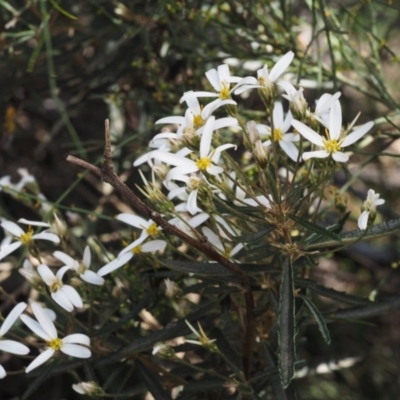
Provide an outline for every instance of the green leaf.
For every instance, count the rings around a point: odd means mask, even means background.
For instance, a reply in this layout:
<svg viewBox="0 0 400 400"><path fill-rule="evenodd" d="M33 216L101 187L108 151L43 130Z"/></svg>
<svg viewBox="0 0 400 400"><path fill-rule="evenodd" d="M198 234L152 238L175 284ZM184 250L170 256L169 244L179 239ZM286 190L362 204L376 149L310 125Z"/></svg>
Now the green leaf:
<svg viewBox="0 0 400 400"><path fill-rule="evenodd" d="M305 296L301 295L297 296L300 297L304 302L307 306L310 311L313 315L318 325L320 331L323 338L327 344L330 344L331 339L330 338L329 330L328 329L325 321L322 315L318 309L310 299Z"/></svg>
<svg viewBox="0 0 400 400"><path fill-rule="evenodd" d="M197 262L177 261L173 260L161 259L159 262L169 268L182 272L189 273L193 273L198 275L217 276L225 276L234 275L231 271L221 265L217 263ZM270 265L242 264L237 265L245 272L249 274L276 271L276 267L274 270Z"/></svg>
<svg viewBox="0 0 400 400"><path fill-rule="evenodd" d="M49 377L54 368L58 363L58 360L55 360L51 362L45 367L39 369L40 373L38 376L27 389L24 393L22 397L22 400L27 400L32 393Z"/></svg>
<svg viewBox="0 0 400 400"><path fill-rule="evenodd" d="M340 242L341 238L332 232L322 227L304 219L296 216L294 215L289 215L290 218L310 231L316 234L318 234L328 239L335 240L333 241Z"/></svg>
<svg viewBox="0 0 400 400"><path fill-rule="evenodd" d="M295 283L299 286L307 288L311 291L316 293L324 297L330 298L339 302L347 304L360 305L364 305L371 304L370 300L366 298L361 297L348 294L344 292L340 292L333 289L318 284L314 281L309 279L301 278L296 278Z"/></svg>
<svg viewBox="0 0 400 400"><path fill-rule="evenodd" d="M278 368L275 354L271 350L266 344L263 344L263 352L264 360L266 368L261 374L261 376L265 375L266 379L262 380L254 385L253 385L256 391L259 392L265 388L270 386L272 388L273 396L274 400L296 400L296 395L291 386L285 389L282 385L281 381L278 375Z"/></svg>
<svg viewBox="0 0 400 400"><path fill-rule="evenodd" d="M166 400L171 400L171 397L166 391L161 384L159 375L151 371L144 366L140 361L136 361L136 365L139 372L141 378L144 384L155 399Z"/></svg>
<svg viewBox="0 0 400 400"><path fill-rule="evenodd" d="M373 226L366 231L362 231L358 229L343 234L339 236L343 244L350 244L360 239L360 237L363 237L363 240L372 239L386 235L394 233L400 230L400 218L398 219L392 220ZM337 246L337 240L333 241L330 241L315 243L305 246L305 250L309 250Z"/></svg>
<svg viewBox="0 0 400 400"><path fill-rule="evenodd" d="M330 318L339 319L355 319L366 318L389 313L394 312L400 310L400 297L397 296L387 300L378 302L374 302L367 306L359 307L354 307L336 311L337 312L323 313Z"/></svg>
<svg viewBox="0 0 400 400"><path fill-rule="evenodd" d="M249 234L238 237L234 239L238 242L246 242L244 243L251 242L255 242L257 241L269 233L275 228L271 225L266 228L258 231L254 233Z"/></svg>
<svg viewBox="0 0 400 400"><path fill-rule="evenodd" d="M285 258L282 267L282 279L280 289L279 309L278 320L278 364L281 382L284 388L288 387L294 375L295 353L295 304L293 274L293 268L292 264L288 258Z"/></svg>

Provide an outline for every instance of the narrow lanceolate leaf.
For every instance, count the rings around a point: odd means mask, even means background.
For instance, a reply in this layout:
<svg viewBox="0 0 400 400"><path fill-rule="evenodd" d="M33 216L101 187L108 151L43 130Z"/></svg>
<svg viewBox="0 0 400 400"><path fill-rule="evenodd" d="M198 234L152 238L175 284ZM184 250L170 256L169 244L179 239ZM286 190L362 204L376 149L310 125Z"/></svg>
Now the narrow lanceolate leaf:
<svg viewBox="0 0 400 400"><path fill-rule="evenodd" d="M341 242L341 238L339 236L332 232L322 227L302 218L298 217L294 215L289 215L290 218L297 223L301 225L310 231L316 234L320 235L325 238L333 240L337 242Z"/></svg>
<svg viewBox="0 0 400 400"><path fill-rule="evenodd" d="M400 218L398 218L373 226L366 231L355 230L344 234L340 235L340 237L342 244L350 244L358 240L362 236L364 240L371 239L394 233L400 230ZM306 246L304 250L309 250L337 246L337 241L326 241L324 242L314 243Z"/></svg>
<svg viewBox="0 0 400 400"><path fill-rule="evenodd" d="M293 269L291 261L287 258L285 258L282 267L282 277L280 289L279 309L278 320L278 364L281 382L284 388L288 387L294 375L295 353L295 315Z"/></svg>
<svg viewBox="0 0 400 400"><path fill-rule="evenodd" d="M327 344L330 344L331 339L330 338L329 330L328 329L325 321L321 313L320 312L311 300L305 296L300 295L299 297L303 300L314 317L317 323L322 336L324 340Z"/></svg>
<svg viewBox="0 0 400 400"><path fill-rule="evenodd" d="M160 259L160 263L172 269L177 270L181 272L190 273L201 275L214 276L226 276L233 275L233 273L222 265L217 263L176 261L174 260ZM276 268L273 269L269 264L260 265L252 264L239 264L239 267L245 272L249 274L276 271Z"/></svg>
<svg viewBox="0 0 400 400"><path fill-rule="evenodd" d="M382 315L394 312L400 310L400 296L396 296L386 300L378 302L374 302L369 305L364 306L360 307L355 307L339 310L334 312L326 313L330 318L339 319L359 319L373 317L378 315Z"/></svg>
<svg viewBox="0 0 400 400"><path fill-rule="evenodd" d="M162 383L161 383L159 375L148 369L140 361L136 361L136 366L139 372L142 381L152 395L155 399L166 400L171 400L171 397L163 387Z"/></svg>
<svg viewBox="0 0 400 400"><path fill-rule="evenodd" d="M300 278L296 278L295 281L296 285L307 288L311 291L320 295L324 297L330 298L337 301L345 304L360 305L367 305L372 303L369 299L349 294L332 289L318 284L314 281L310 279Z"/></svg>

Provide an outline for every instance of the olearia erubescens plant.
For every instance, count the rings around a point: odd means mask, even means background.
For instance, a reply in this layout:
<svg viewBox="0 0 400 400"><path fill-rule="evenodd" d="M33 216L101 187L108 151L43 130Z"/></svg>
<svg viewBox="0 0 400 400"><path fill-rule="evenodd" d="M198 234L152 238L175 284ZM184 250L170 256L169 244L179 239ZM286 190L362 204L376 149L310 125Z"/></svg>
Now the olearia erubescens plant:
<svg viewBox="0 0 400 400"><path fill-rule="evenodd" d="M150 179L142 174L144 185L139 190L147 200L148 205L120 180L113 170L108 124L103 168L72 157L68 160L97 174L124 196L133 211L117 215L115 223L123 240L119 249L109 248L99 238L80 236L78 243L70 226L49 206L32 175L20 169L21 181L14 184L8 176L0 178L0 188L16 197L28 187L37 203L35 207L45 221L18 220L18 224L3 218L1 224L5 235L0 248L0 260L10 260L32 288L29 304L20 301L9 313L0 329L0 350L26 357L25 373L37 376L36 388L49 374L85 366L85 372L74 372L76 393L97 397L113 397L116 393L107 393L105 368L113 364L117 371L137 369L144 383L137 391L149 390L156 398L170 398L171 389L175 397L183 396L195 379L204 381L204 390L216 383L228 393L256 399L264 398L275 375L282 390L288 388L296 373L297 334L304 322L317 324L324 340L330 342L328 323L343 318L360 318L377 313L378 308L394 307L391 303L360 298L326 288L309 279L309 271L323 254L344 249L361 240L394 232L400 228L400 220L373 225L383 199L371 188L362 207L348 210L344 193L330 191L334 177L357 151L357 143L366 135L374 135L374 122L357 125L358 116L347 125L343 125L340 92L323 94L314 106L307 103L302 88L296 88L285 74L294 61L294 52L287 52L270 69L266 64L255 76L234 77L225 63L205 73L213 91L186 91L180 101L186 109L184 116L169 116L155 122L164 129L149 142L151 150L134 161L134 167L150 170ZM248 120L239 104L243 93L257 91L265 110L254 120ZM313 303L316 287L320 295L360 307L325 314ZM14 327L16 341L3 338ZM6 377L6 370L1 366L0 377Z"/></svg>

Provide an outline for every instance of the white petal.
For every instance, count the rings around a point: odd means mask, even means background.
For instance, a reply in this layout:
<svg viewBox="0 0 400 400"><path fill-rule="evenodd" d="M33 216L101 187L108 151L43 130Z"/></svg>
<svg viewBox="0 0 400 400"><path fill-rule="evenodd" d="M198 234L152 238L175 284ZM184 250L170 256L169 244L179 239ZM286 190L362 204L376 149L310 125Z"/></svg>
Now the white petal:
<svg viewBox="0 0 400 400"><path fill-rule="evenodd" d="M65 253L60 251L56 251L53 253L54 257L55 257L61 261L67 266L71 269L76 269L79 267L79 263L74 259Z"/></svg>
<svg viewBox="0 0 400 400"><path fill-rule="evenodd" d="M102 277L98 276L98 274L92 271L86 270L81 276L80 274L81 279L91 284L98 285L102 285L104 284L104 280Z"/></svg>
<svg viewBox="0 0 400 400"><path fill-rule="evenodd" d="M238 121L236 118L228 117L224 117L226 118L222 118L215 120L214 126L214 130L216 130L227 127L233 126L237 126L238 125Z"/></svg>
<svg viewBox="0 0 400 400"><path fill-rule="evenodd" d="M32 301L31 303L31 307L34 314L37 320L41 326L48 336L54 339L58 337L57 332L57 331L54 324L51 320L49 316L46 312L40 305L40 304Z"/></svg>
<svg viewBox="0 0 400 400"><path fill-rule="evenodd" d="M24 314L23 313L20 317L20 318L35 334L47 342L55 338L49 336L43 329L39 323L30 317Z"/></svg>
<svg viewBox="0 0 400 400"><path fill-rule="evenodd" d="M222 145L221 145L216 148L213 152L213 156L212 156L211 160L217 162L216 156L223 151L228 149L231 148L235 148L236 151L237 146L233 144L228 144L230 143Z"/></svg>
<svg viewBox="0 0 400 400"><path fill-rule="evenodd" d="M347 162L349 158L349 156L342 152L335 152L337 153L332 153L332 158L337 162Z"/></svg>
<svg viewBox="0 0 400 400"><path fill-rule="evenodd" d="M284 120L284 116L283 107L281 103L279 102L275 102L275 105L273 111L273 118L274 128L277 129L277 128L282 129L283 124Z"/></svg>
<svg viewBox="0 0 400 400"><path fill-rule="evenodd" d="M185 122L185 118L182 116L168 116L170 117L165 117L158 120L153 124L181 124Z"/></svg>
<svg viewBox="0 0 400 400"><path fill-rule="evenodd" d="M222 64L217 67L219 81L222 82L230 82L231 74L230 76L229 66L226 64Z"/></svg>
<svg viewBox="0 0 400 400"><path fill-rule="evenodd" d="M214 125L215 117L211 116L207 121L204 127L203 133L201 138L200 147L200 157L207 157L209 153L211 144Z"/></svg>
<svg viewBox="0 0 400 400"><path fill-rule="evenodd" d="M189 214L193 215L197 214L198 210L199 210L197 206L197 199L198 189L194 189L189 195L187 202L187 210L191 213Z"/></svg>
<svg viewBox="0 0 400 400"><path fill-rule="evenodd" d="M18 225L13 222L9 221L3 221L1 224L1 225L5 230L9 232L14 236L19 237L23 234L25 233Z"/></svg>
<svg viewBox="0 0 400 400"><path fill-rule="evenodd" d="M167 243L163 240L154 240L144 244L142 247L142 252L147 252L158 251L164 249Z"/></svg>
<svg viewBox="0 0 400 400"><path fill-rule="evenodd" d="M87 245L84 250L83 259L82 261L84 265L88 268L90 267L91 263L91 254L90 247Z"/></svg>
<svg viewBox="0 0 400 400"><path fill-rule="evenodd" d="M46 350L33 360L28 366L25 371L27 373L28 373L34 369L41 365L51 358L54 354L55 352L56 351L51 348L49 348Z"/></svg>
<svg viewBox="0 0 400 400"><path fill-rule="evenodd" d="M360 139L362 137L371 129L374 124L375 123L371 121L363 125L348 135L343 141L341 145L342 147L346 147L354 143Z"/></svg>
<svg viewBox="0 0 400 400"><path fill-rule="evenodd" d="M4 368L0 365L0 379L2 379L6 376L6 372Z"/></svg>
<svg viewBox="0 0 400 400"><path fill-rule="evenodd" d="M67 336L62 339L62 342L66 344L79 344L83 345L90 346L90 339L87 335L81 334L77 333L79 334L72 334Z"/></svg>
<svg viewBox="0 0 400 400"><path fill-rule="evenodd" d="M64 353L70 356L80 358L87 358L91 357L91 351L85 347L74 344L64 344L61 348L60 350Z"/></svg>
<svg viewBox="0 0 400 400"><path fill-rule="evenodd" d="M358 220L358 226L360 230L364 230L367 228L369 213L369 211L363 211Z"/></svg>
<svg viewBox="0 0 400 400"><path fill-rule="evenodd" d="M219 78L218 73L216 69L209 69L205 74L207 78L213 87L216 92L219 92L221 89L220 81ZM195 91L194 93L197 95Z"/></svg>
<svg viewBox="0 0 400 400"><path fill-rule="evenodd" d="M235 95L239 95L248 90L256 89L258 88L262 88L262 86L258 84L254 85L244 85L237 88L234 92Z"/></svg>
<svg viewBox="0 0 400 400"><path fill-rule="evenodd" d="M128 252L121 255L121 256L102 267L97 273L99 276L103 276L110 273L115 270L121 267L130 260L133 256L132 252Z"/></svg>
<svg viewBox="0 0 400 400"><path fill-rule="evenodd" d="M51 293L51 297L52 297L54 301L67 311L70 312L72 312L74 308L73 305L67 296L60 290Z"/></svg>
<svg viewBox="0 0 400 400"><path fill-rule="evenodd" d="M40 264L37 269L38 272L42 279L46 284L46 285L51 286L54 282L56 278L54 274L47 265L43 264Z"/></svg>
<svg viewBox="0 0 400 400"><path fill-rule="evenodd" d="M56 243L60 243L60 238L56 235L52 233L46 232L42 232L32 236L32 239L37 240L37 239L42 240L47 240Z"/></svg>
<svg viewBox="0 0 400 400"><path fill-rule="evenodd" d="M299 151L295 145L291 142L288 141L288 142L282 140L278 142L283 151L295 162L296 162L298 157Z"/></svg>
<svg viewBox="0 0 400 400"><path fill-rule="evenodd" d="M193 91L187 91L182 97L183 101L185 101L187 105L190 110L194 115L198 115L201 114L201 108L198 99L193 93Z"/></svg>
<svg viewBox="0 0 400 400"><path fill-rule="evenodd" d="M23 244L20 242L15 242L8 245L2 246L0 252L0 260L1 260L5 257L6 257Z"/></svg>
<svg viewBox="0 0 400 400"><path fill-rule="evenodd" d="M79 294L76 290L76 289L69 285L63 285L63 287L59 290L61 291L65 294L73 305L77 308L81 308L83 307L83 303L81 298Z"/></svg>
<svg viewBox="0 0 400 400"><path fill-rule="evenodd" d="M207 237L208 241L219 250L224 252L224 248L220 239L212 230L207 227L203 227L202 230L203 234Z"/></svg>
<svg viewBox="0 0 400 400"><path fill-rule="evenodd" d="M10 353L20 355L25 355L29 353L30 351L28 347L20 343L13 340L0 340L0 350Z"/></svg>
<svg viewBox="0 0 400 400"><path fill-rule="evenodd" d="M64 275L70 268L67 266L65 266L61 268L57 271L56 276L56 277L59 281L60 279L61 281Z"/></svg>
<svg viewBox="0 0 400 400"><path fill-rule="evenodd" d="M341 133L342 123L342 114L340 102L337 100L332 103L331 111L330 109L329 129L329 133L330 139L339 139Z"/></svg>
<svg viewBox="0 0 400 400"><path fill-rule="evenodd" d="M148 221L138 216L126 213L122 213L122 214L117 215L116 219L126 223L139 229L146 229L149 225Z"/></svg>
<svg viewBox="0 0 400 400"><path fill-rule="evenodd" d="M188 222L191 227L195 228L199 226L204 222L210 218L209 214L205 213L202 213L198 214L189 220Z"/></svg>
<svg viewBox="0 0 400 400"><path fill-rule="evenodd" d="M219 95L217 93L205 91L194 91L193 94L194 96L199 97L218 97ZM181 96L180 103L184 100Z"/></svg>
<svg viewBox="0 0 400 400"><path fill-rule="evenodd" d="M0 329L0 338L6 334L12 326L14 323L25 309L27 307L26 303L22 302L20 303L19 303L13 308L4 321Z"/></svg>
<svg viewBox="0 0 400 400"><path fill-rule="evenodd" d="M199 167L197 166L195 162L191 161L191 165L175 167L168 172L166 179L169 180L175 179L175 177L178 177L183 175L184 174L188 174L199 171Z"/></svg>
<svg viewBox="0 0 400 400"><path fill-rule="evenodd" d="M218 175L224 171L223 168L219 167L220 166L210 165L212 166L208 167L206 171L211 175L215 175L214 176Z"/></svg>
<svg viewBox="0 0 400 400"><path fill-rule="evenodd" d="M169 165L179 166L183 166L190 165L193 163L192 161L180 156L181 155L173 154L169 153L156 150L156 151L153 152L153 158L154 158Z"/></svg>
<svg viewBox="0 0 400 400"><path fill-rule="evenodd" d="M281 57L273 67L270 72L269 75L271 82L276 82L276 81L285 71L291 63L294 57L294 52L290 51Z"/></svg>
<svg viewBox="0 0 400 400"><path fill-rule="evenodd" d="M302 155L302 160L305 161L311 158L324 158L328 157L330 153L329 153L325 150L322 150L318 151L304 152Z"/></svg>
<svg viewBox="0 0 400 400"><path fill-rule="evenodd" d="M323 147L324 143L322 137L316 132L301 122L296 120L292 120L292 126L309 141L318 146Z"/></svg>
<svg viewBox="0 0 400 400"><path fill-rule="evenodd" d="M49 228L51 226L47 223L46 223L39 221L33 221L22 218L17 221L20 223L21 223L32 226L38 226L45 227Z"/></svg>

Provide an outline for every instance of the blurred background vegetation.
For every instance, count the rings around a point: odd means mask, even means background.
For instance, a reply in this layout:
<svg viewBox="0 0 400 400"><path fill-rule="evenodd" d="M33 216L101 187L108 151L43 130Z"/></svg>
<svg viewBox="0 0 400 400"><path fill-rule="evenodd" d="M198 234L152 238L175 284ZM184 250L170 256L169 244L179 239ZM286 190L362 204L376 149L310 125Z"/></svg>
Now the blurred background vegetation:
<svg viewBox="0 0 400 400"><path fill-rule="evenodd" d="M99 235L113 230L113 223L92 213L111 217L125 210L120 198L108 190L96 179L64 161L69 153L95 163L101 162L103 148L104 120L110 117L116 168L132 188L139 178L131 162L146 150L147 142L157 131L152 124L160 117L185 113L178 101L184 91L205 88L205 70L227 61L237 77L251 75L266 62L270 65L290 49L296 54L291 73L305 89L305 95L310 105L323 93L341 91L345 122L349 122L361 110L360 123L373 119L377 122L376 138L363 142L363 149L336 178L337 190L348 190L350 206L355 207L362 203L368 188L374 188L387 201L381 210L385 219L399 218L400 210L400 83L400 7L398 1L320 0L197 1L93 0L13 0L0 2L0 123L1 127L0 176L9 175L17 178L17 168L25 168L36 177L45 196L63 209L75 212L87 221L87 233ZM349 321L330 325L332 341L330 346L324 344L315 325L307 327L298 346L298 359L308 359L309 375L294 380L294 387L302 399L392 400L399 397L400 342L399 338L400 312L361 321ZM357 245L347 250L325 258L312 272L312 277L325 286L368 297L375 289L377 296L391 296L399 293L399 237L393 237ZM83 398L72 391L73 376L65 374L52 377L44 389L31 395L29 399ZM0 215L10 219L39 219L34 206L16 202L12 196L2 193L0 200ZM17 399L23 386L30 383L33 378L17 375L0 382L0 399ZM263 109L255 92L242 101L243 108ZM119 381L120 391L142 378L131 375ZM14 279L4 279L2 285L8 293L16 289ZM320 306L329 310L330 304L326 298L320 298ZM217 390L206 398L223 398ZM346 367L333 368L340 360Z"/></svg>

